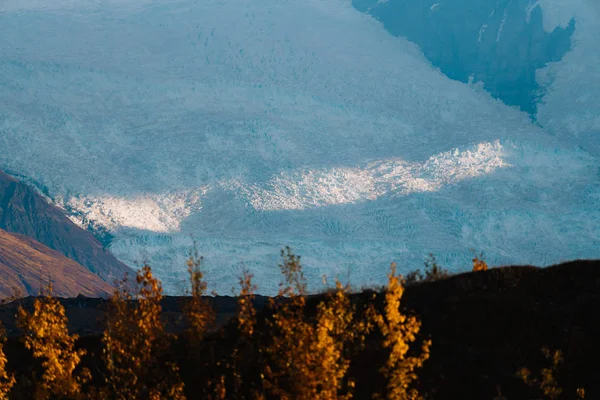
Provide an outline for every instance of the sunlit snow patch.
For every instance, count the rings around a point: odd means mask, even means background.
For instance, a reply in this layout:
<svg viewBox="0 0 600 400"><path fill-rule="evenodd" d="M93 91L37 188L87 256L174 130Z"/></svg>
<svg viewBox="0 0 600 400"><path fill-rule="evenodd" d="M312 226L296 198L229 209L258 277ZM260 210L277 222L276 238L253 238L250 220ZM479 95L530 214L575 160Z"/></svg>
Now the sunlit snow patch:
<svg viewBox="0 0 600 400"><path fill-rule="evenodd" d="M430 192L460 181L490 173L497 169L509 166L503 159L503 148L499 141L483 143L466 150L456 149L433 156L423 163L413 163L400 160L386 160L373 162L361 167L351 168L333 168L322 170L305 170L281 173L270 180L265 188L258 185L235 182L223 183L221 187L243 193L254 209L259 211L300 210L323 206L364 202L385 196L404 195L420 192ZM201 212L201 197L210 191L208 186L197 190L161 195L145 195L131 198L110 196L88 197L75 197L66 201L66 206L75 211L84 219L94 221L113 232L123 228L133 228L160 233L179 232L181 222L193 212Z"/></svg>
<svg viewBox="0 0 600 400"><path fill-rule="evenodd" d="M492 172L497 169L509 166L503 159L503 148L499 141L478 144L472 149L462 150L456 149L433 156L423 163L412 163L401 160L389 160L377 161L361 167L351 168L334 168L323 170L306 170L291 172L284 172L271 179L266 188L251 186L245 190L250 202L255 209L263 211L286 210L299 210L321 206L362 202L390 195L407 195L418 192L429 192L438 190L444 186Z"/></svg>
<svg viewBox="0 0 600 400"><path fill-rule="evenodd" d="M78 197L69 199L65 204L77 212L81 217L95 222L110 230L114 231L120 228L131 228L164 233L178 231L180 227L180 223L194 211L199 211L201 207L200 202L202 194L206 193L207 187L196 190L163 195L145 195L131 198L110 196L90 197Z"/></svg>

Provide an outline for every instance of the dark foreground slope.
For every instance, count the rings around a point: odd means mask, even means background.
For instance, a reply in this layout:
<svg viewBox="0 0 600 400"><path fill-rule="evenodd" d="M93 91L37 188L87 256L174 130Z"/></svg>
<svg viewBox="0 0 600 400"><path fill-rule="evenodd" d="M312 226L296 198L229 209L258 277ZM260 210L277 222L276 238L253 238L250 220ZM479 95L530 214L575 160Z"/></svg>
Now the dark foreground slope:
<svg viewBox="0 0 600 400"><path fill-rule="evenodd" d="M564 361L557 375L558 384L563 388L564 399L574 399L576 388L586 388L586 399L600 399L600 365L597 361L600 349L600 261L576 261L542 269L534 267L503 267L481 272L461 274L442 280L408 286L401 305L418 315L422 322L422 339L430 337L433 342L430 358L418 373L421 392L429 399L495 399L500 390L507 400L540 398L514 375L520 367L528 367L535 373L548 365L541 353L542 347L562 350ZM231 354L236 338L231 336L232 330L227 327L206 339L202 359L190 359L185 346L181 343L173 348L173 357L179 362L189 398L200 398L207 379L216 379L214 365L209 363L224 354ZM377 337L370 337L365 348L352 362L350 373L356 380L356 399L366 399L385 383L377 371L386 358ZM99 325L78 342L92 354L85 362L101 374ZM18 339L13 336L7 349L10 366L28 374L30 362ZM163 303L172 331L179 331L181 298L167 298ZM76 315L75 310L87 308L101 310L104 303L97 300L80 298L64 301L71 315ZM223 323L235 313L235 299L227 297L212 298ZM361 303L374 302L378 308L383 305L383 296L366 291L353 295L354 301ZM9 316L15 309L15 303L0 308L0 318L10 326ZM252 365L256 360L247 360L250 371L260 371L260 365ZM313 310L319 295L309 298L309 310ZM73 331L86 332L76 326L70 326ZM265 299L260 297L258 306L264 305Z"/></svg>
<svg viewBox="0 0 600 400"><path fill-rule="evenodd" d="M504 267L483 272L462 274L441 281L415 286L406 291L403 305L420 315L423 322L422 332L430 335L433 341L431 357L420 374L422 387L434 392L432 398L443 399L492 399L497 393L498 386L509 399L529 398L523 391L523 384L513 376L518 368L525 366L536 372L543 366L548 366L540 351L542 347L562 350L565 361L558 379L569 399L574 397L576 387L587 388L586 398L600 399L600 366L598 359L600 352L600 261L575 261L543 269L532 267Z"/></svg>
<svg viewBox="0 0 600 400"><path fill-rule="evenodd" d="M48 283L52 281L54 293L58 296L71 297L81 294L88 296L108 296L112 291L111 286L76 262L32 239L22 235L12 234L0 229L0 298L10 297L16 294L37 295Z"/></svg>
<svg viewBox="0 0 600 400"><path fill-rule="evenodd" d="M134 274L131 269L119 261L89 232L82 229L69 220L63 211L51 205L33 189L0 171L0 229L30 237L52 249L77 262L99 276L104 280L112 284L114 280L123 278L125 273Z"/></svg>

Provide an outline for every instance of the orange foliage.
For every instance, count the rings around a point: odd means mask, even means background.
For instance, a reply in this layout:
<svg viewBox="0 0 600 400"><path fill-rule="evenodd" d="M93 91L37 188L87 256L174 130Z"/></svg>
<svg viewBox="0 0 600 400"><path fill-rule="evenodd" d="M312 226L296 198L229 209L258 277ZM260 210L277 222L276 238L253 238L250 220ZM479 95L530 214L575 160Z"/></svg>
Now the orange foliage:
<svg viewBox="0 0 600 400"><path fill-rule="evenodd" d="M473 272L482 271L486 271L488 270L488 266L486 262L483 259L482 255L478 256L475 256L472 261L473 263Z"/></svg>
<svg viewBox="0 0 600 400"><path fill-rule="evenodd" d="M366 334L371 326L370 321L355 319L355 311L348 296L348 287L344 287L337 279L335 291L329 294L327 301L318 304L316 327L316 334L314 340L311 344L311 351L317 365L316 373L321 375L320 380L312 390L319 394L317 398L325 400L348 399L352 398L352 390L356 383L346 377L350 363L346 350L350 344L364 343Z"/></svg>
<svg viewBox="0 0 600 400"><path fill-rule="evenodd" d="M358 339L364 341L367 323L361 322L355 323L355 311L348 298L347 288L336 282L336 291L328 297L328 301L318 304L316 321L310 321L305 314L306 298L306 284L299 258L289 248L281 252L284 262L279 266L286 281L279 288L280 303L272 301L271 306L275 311L268 323L271 329L271 344L266 350L269 362L263 374L265 389L272 395L281 399L322 400L351 399L354 383L346 378L349 365L346 349L351 342Z"/></svg>
<svg viewBox="0 0 600 400"><path fill-rule="evenodd" d="M430 340L423 341L420 355L408 356L410 344L415 341L420 329L421 324L415 317L402 314L400 310L400 301L404 292L401 280L396 274L396 266L392 263L385 298L385 307L383 315L379 314L375 317L376 323L384 337L383 345L390 350L390 355L382 371L388 380L387 389L387 400L398 400L417 399L421 398L417 390L410 386L417 378L415 370L421 367L428 358L431 344Z"/></svg>
<svg viewBox="0 0 600 400"><path fill-rule="evenodd" d="M15 383L15 379L13 375L8 373L6 369L7 360L3 350L3 348L5 341L5 332L4 327L0 324L0 400L4 400L8 399L8 395L11 389Z"/></svg>
<svg viewBox="0 0 600 400"><path fill-rule="evenodd" d="M152 275L151 268L146 265L137 273L136 281L140 288L136 305L130 304L131 296L126 288L126 281L110 300L111 311L103 337L104 348L104 357L108 373L107 381L109 397L121 400L154 399L185 399L178 368L174 363L164 360L169 348L169 338L160 317L162 309L160 302L163 297L163 291L160 282Z"/></svg>
<svg viewBox="0 0 600 400"><path fill-rule="evenodd" d="M245 393L243 386L244 375L247 371L243 370L244 362L249 359L253 359L257 356L252 339L255 333L256 319L256 311L253 304L254 294L257 286L252 283L253 275L244 269L241 277L239 279L240 291L237 297L237 308L236 319L238 336L238 340L229 361L226 362L226 368L231 376L232 386L228 394L234 398L243 399L250 398L254 399L260 397L254 388L250 393ZM226 392L222 387L225 381L222 377L221 385L217 386L217 390L224 396Z"/></svg>
<svg viewBox="0 0 600 400"><path fill-rule="evenodd" d="M253 275L247 271L243 271L242 277L239 278L240 290L237 299L238 306L237 313L237 318L239 330L243 337L249 338L253 335L256 322L256 311L252 303L257 286L252 283Z"/></svg>
<svg viewBox="0 0 600 400"><path fill-rule="evenodd" d="M265 351L270 363L265 367L263 384L265 389L273 395L283 399L297 398L301 399L308 398L304 392L311 378L308 374L308 357L307 338L311 337L312 332L304 317L306 282L301 268L300 259L291 252L290 248L286 248L286 252L282 251L282 257L285 261L279 267L285 279L285 283L280 284L279 297L289 297L278 304L272 299L270 303L275 312L267 324L271 327L272 343Z"/></svg>
<svg viewBox="0 0 600 400"><path fill-rule="evenodd" d="M352 354L365 346L367 336L376 326L383 337L383 347L389 351L389 356L381 371L387 380L386 399L420 399L418 391L411 387L417 378L416 371L429 358L430 340L424 341L419 352L411 348L422 326L415 317L401 314L400 303L404 290L401 280L392 265L385 297L385 309L379 314L371 303L360 316L349 296L349 288L336 280L335 287L316 306L316 313L307 312L307 285L299 258L288 247L282 253L283 262L279 266L284 277L277 299L270 299L270 309L274 312L265 321L269 336L256 335L257 315L253 300L256 287L252 281L253 276L246 271L241 275L234 337L236 341L232 352L214 363L216 379L208 382L203 396L209 399L261 399L270 398L308 400L350 400L356 384L348 375ZM89 388L88 396L121 400L162 399L185 400L184 389L177 366L169 357L172 341L161 319L163 292L161 284L152 274L151 268L146 265L135 275L139 290L135 297L130 294L126 278L110 300L107 327L102 338L106 368L105 388ZM75 374L84 352L73 349L77 336L67 334L65 310L57 299L47 296L35 301L32 315L19 308L19 325L26 333L25 344L39 358L43 358L44 375L36 398L83 398L82 386L90 381L90 372L84 369ZM195 251L187 262L191 285L191 295L184 307L192 347L197 351L193 358L201 357L202 341L215 317L214 311L204 298L207 287L201 268L201 259ZM3 340L0 333L0 400L4 400L16 380L5 371L6 359L2 351ZM255 364L248 360L258 360L263 369L260 382L252 381L251 375L259 376ZM255 348L264 339L268 340L264 347Z"/></svg>
<svg viewBox="0 0 600 400"><path fill-rule="evenodd" d="M33 312L29 313L20 306L17 321L19 328L25 332L24 341L26 348L33 351L33 357L42 359L43 374L41 382L36 389L36 399L48 399L52 397L67 398L83 398L82 387L91 377L88 370L83 368L77 376L74 372L80 363L81 357L85 354L85 350L74 350L77 335L69 335L67 328L67 319L64 308L58 300L50 295L53 286L49 285L48 294L40 299L35 299Z"/></svg>

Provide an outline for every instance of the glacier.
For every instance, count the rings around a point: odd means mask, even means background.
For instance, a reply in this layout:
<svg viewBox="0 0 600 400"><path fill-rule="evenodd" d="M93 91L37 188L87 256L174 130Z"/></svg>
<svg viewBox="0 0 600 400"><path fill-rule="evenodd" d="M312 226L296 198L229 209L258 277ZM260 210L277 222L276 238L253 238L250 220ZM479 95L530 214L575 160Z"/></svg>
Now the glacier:
<svg viewBox="0 0 600 400"><path fill-rule="evenodd" d="M454 76L442 57L436 61L444 43L426 48L423 41L456 33L456 52L477 41L484 22L478 11L464 32L448 32L450 24L437 24L430 32L392 32L393 13L376 14L375 9L402 3L392 0L364 8L355 0L173 1L125 0L5 0L0 3L0 168L37 186L78 223L105 228L111 235L110 251L132 267L148 260L171 294L185 290L185 257L194 242L203 257L210 288L228 294L244 268L254 273L262 294L275 292L279 281L279 250L288 244L301 256L312 288L320 288L322 274L348 279L357 286L383 283L390 262L397 261L402 272L419 266L430 251L453 272L467 268L474 252L483 251L489 264L530 263L546 265L569 259L600 257L600 171L598 137L600 130L600 80L595 49L600 43L600 9L594 0L477 1L502 16L491 39L481 33L489 47L478 47L477 62L461 61L462 76ZM445 18L460 18L446 8L460 6L468 16L474 1L435 1L413 5L422 19L434 12ZM545 48L520 46L534 53L502 64L516 44L538 38ZM511 82L510 70L520 71L523 77ZM499 42L504 52L494 52Z"/></svg>

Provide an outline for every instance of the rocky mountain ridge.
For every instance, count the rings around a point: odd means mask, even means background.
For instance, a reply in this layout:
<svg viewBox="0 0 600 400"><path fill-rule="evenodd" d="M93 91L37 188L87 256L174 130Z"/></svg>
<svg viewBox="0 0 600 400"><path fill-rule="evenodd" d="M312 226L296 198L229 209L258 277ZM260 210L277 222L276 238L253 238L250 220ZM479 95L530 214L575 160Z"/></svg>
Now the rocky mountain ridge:
<svg viewBox="0 0 600 400"><path fill-rule="evenodd" d="M63 211L50 204L39 194L35 190L0 171L0 229L7 232L27 236L83 266L106 282L111 284L116 280L121 279L125 273L132 274L132 270L124 264L117 260L91 233L79 227L68 218ZM69 293L74 296L79 293ZM35 248L40 248L36 243Z"/></svg>

